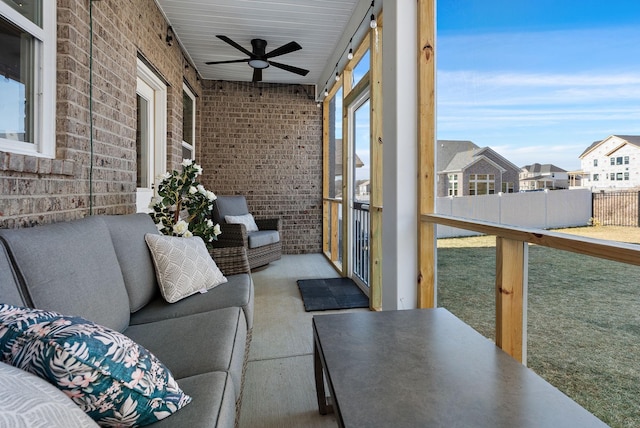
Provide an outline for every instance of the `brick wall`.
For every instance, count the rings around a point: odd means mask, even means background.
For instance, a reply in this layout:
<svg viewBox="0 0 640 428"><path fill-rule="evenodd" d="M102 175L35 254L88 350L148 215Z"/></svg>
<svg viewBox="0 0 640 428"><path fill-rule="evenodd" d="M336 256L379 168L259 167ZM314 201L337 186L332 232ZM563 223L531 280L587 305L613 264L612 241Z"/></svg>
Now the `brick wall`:
<svg viewBox="0 0 640 428"><path fill-rule="evenodd" d="M283 252L290 254L321 252L322 220L322 134L321 110L313 99L313 88L294 85L257 84L238 82L204 81L203 85L202 108L202 135L198 158L204 170L202 182L205 186L218 194L229 195L245 195L251 212L258 218L279 217L283 220Z"/></svg>
<svg viewBox="0 0 640 428"><path fill-rule="evenodd" d="M202 91L194 69L190 67L177 43L169 47L165 42L167 24L153 0L110 0L93 2L93 124L93 213L123 214L135 211L136 165L135 133L136 123L136 63L138 55L144 57L168 85L167 146L167 164L169 168L177 167L181 159L182 119L182 85L185 78L198 96ZM57 0L57 72L56 159L46 159L0 152L0 227L19 227L79 218L88 215L90 190L89 181L90 170L89 63L90 34L89 1Z"/></svg>

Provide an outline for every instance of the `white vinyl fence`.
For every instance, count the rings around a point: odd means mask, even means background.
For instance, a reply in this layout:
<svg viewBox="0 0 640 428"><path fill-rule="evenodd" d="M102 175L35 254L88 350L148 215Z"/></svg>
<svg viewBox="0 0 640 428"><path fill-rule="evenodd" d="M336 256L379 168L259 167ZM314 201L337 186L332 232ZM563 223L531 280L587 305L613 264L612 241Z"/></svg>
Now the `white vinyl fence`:
<svg viewBox="0 0 640 428"><path fill-rule="evenodd" d="M592 195L590 189L574 189L570 190L562 190L500 194L492 195L453 197L440 197L436 199L436 213L486 221L500 224L545 229L582 226L587 225L592 215ZM437 237L441 238L478 235L478 233L445 226L437 226Z"/></svg>

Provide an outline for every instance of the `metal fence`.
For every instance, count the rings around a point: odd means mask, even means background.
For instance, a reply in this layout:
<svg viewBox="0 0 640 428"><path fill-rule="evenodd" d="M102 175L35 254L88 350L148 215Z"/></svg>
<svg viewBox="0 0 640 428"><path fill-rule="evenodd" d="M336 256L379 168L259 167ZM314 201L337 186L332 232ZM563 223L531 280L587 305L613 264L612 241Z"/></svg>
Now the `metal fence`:
<svg viewBox="0 0 640 428"><path fill-rule="evenodd" d="M636 191L616 191L614 192L601 192L592 194L592 214L594 221L602 225L640 227L639 205L640 201L640 192Z"/></svg>

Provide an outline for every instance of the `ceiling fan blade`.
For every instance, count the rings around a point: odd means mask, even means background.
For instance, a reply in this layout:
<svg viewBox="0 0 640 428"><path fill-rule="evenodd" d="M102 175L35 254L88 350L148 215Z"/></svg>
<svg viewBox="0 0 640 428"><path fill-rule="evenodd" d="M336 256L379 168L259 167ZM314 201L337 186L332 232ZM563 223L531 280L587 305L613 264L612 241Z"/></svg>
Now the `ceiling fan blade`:
<svg viewBox="0 0 640 428"><path fill-rule="evenodd" d="M249 58L245 58L247 59L230 60L222 61L214 61L206 62L204 63L208 65L217 64L238 63L244 62L247 62L251 59Z"/></svg>
<svg viewBox="0 0 640 428"><path fill-rule="evenodd" d="M292 66L271 61L268 61L270 65L299 75L305 76L308 74L309 70L304 69Z"/></svg>
<svg viewBox="0 0 640 428"><path fill-rule="evenodd" d="M270 52L265 55L265 58L271 58L277 56L283 55L289 53L302 49L302 47L296 42L292 41L278 48L277 48Z"/></svg>
<svg viewBox="0 0 640 428"><path fill-rule="evenodd" d="M258 82L262 81L262 69L255 68L253 72L253 75L252 82Z"/></svg>
<svg viewBox="0 0 640 428"><path fill-rule="evenodd" d="M226 36L222 35L216 35L216 37L232 46L251 57L254 57L254 54Z"/></svg>

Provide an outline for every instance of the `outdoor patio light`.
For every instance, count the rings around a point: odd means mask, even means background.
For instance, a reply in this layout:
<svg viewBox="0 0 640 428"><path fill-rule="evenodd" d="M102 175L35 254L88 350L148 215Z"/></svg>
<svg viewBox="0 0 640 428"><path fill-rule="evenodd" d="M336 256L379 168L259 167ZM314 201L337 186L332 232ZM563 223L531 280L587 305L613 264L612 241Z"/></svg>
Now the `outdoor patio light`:
<svg viewBox="0 0 640 428"><path fill-rule="evenodd" d="M336 71L335 77L335 81L338 82L340 78L339 75L338 71L337 73Z"/></svg>
<svg viewBox="0 0 640 428"><path fill-rule="evenodd" d="M173 31L171 26L170 25L167 29L167 32L165 40L167 46L172 46L174 37L173 36Z"/></svg>
<svg viewBox="0 0 640 428"><path fill-rule="evenodd" d="M353 49L351 48L350 47L347 57L349 60L353 59L354 55L353 54Z"/></svg>
<svg viewBox="0 0 640 428"><path fill-rule="evenodd" d="M375 15L373 14L371 14L370 28L375 29L377 27L377 23L375 19Z"/></svg>
<svg viewBox="0 0 640 428"><path fill-rule="evenodd" d="M258 69L264 69L268 67L269 67L269 65L268 61L259 59L252 59L248 61L248 64L252 67Z"/></svg>

